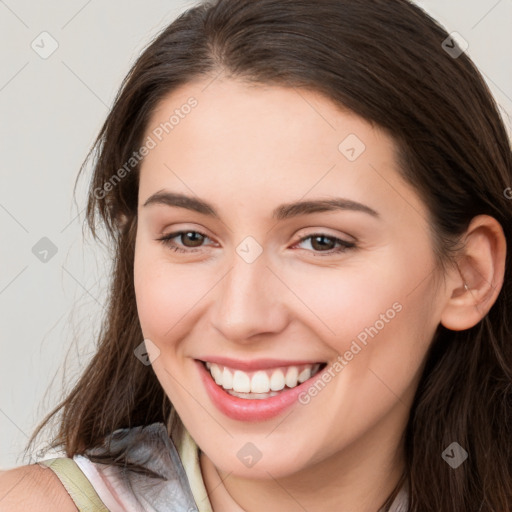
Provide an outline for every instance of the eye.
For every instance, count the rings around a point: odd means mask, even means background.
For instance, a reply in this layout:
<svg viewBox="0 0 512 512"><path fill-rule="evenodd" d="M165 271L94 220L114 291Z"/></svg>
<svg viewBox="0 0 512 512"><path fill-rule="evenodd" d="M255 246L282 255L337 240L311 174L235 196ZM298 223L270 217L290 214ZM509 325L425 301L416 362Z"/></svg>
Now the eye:
<svg viewBox="0 0 512 512"><path fill-rule="evenodd" d="M176 252L185 253L196 252L201 249L202 243L209 238L206 234L192 230L183 230L167 234L163 237L156 239L162 242L165 246ZM356 247L356 243L346 241L326 234L316 233L302 238L294 247L308 240L311 240L310 244L313 249L313 253L325 253L323 254L313 254L316 256L327 256L344 252L348 250ZM173 240L177 238L182 240L182 247ZM339 247L334 248L336 245Z"/></svg>
<svg viewBox="0 0 512 512"><path fill-rule="evenodd" d="M176 252L186 253L195 252L200 249L201 244L204 240L209 238L208 236L201 232L190 230L185 230L181 231L173 232L165 236L157 239L163 243L167 247ZM186 241L183 248L178 245L173 240L176 238L180 238L184 243ZM192 245L186 245L190 243Z"/></svg>
<svg viewBox="0 0 512 512"><path fill-rule="evenodd" d="M322 233L316 233L302 238L295 246L308 240L311 240L310 244L313 249L314 256L327 256L342 253L357 246L354 242L350 242ZM337 245L338 243L338 248L332 248Z"/></svg>

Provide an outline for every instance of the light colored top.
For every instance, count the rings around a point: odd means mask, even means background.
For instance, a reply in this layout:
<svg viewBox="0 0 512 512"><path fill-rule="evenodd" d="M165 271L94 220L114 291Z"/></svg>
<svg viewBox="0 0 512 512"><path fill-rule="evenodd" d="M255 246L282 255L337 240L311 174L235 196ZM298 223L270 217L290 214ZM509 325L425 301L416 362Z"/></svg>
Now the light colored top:
<svg viewBox="0 0 512 512"><path fill-rule="evenodd" d="M76 455L72 458L60 457L40 461L55 472L72 498L79 511L98 512L213 512L203 480L199 460L200 450L185 428L176 448L168 435L167 429L163 423L155 423L148 426L117 430L107 438L111 443L108 448L105 440L102 446L87 450L84 455ZM159 479L132 471L127 471L118 466L93 462L86 456L90 454L115 453L125 449L129 461L138 464L155 472L164 478ZM393 503L390 512L408 512L408 500L404 487Z"/></svg>

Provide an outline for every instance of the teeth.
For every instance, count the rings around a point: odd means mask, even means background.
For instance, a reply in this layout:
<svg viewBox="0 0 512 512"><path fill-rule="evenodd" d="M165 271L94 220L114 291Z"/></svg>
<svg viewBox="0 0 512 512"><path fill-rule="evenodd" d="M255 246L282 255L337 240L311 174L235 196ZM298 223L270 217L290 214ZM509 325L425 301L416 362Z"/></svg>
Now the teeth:
<svg viewBox="0 0 512 512"><path fill-rule="evenodd" d="M307 380L311 377L311 368L305 368L298 376L298 382L301 383L302 383Z"/></svg>
<svg viewBox="0 0 512 512"><path fill-rule="evenodd" d="M297 385L298 371L297 367L293 366L291 366L288 370L286 374L285 380L286 384L289 388L293 388Z"/></svg>
<svg viewBox="0 0 512 512"><path fill-rule="evenodd" d="M274 391L267 393L238 393L232 390L229 390L228 393L233 396L246 399L264 399L272 397L278 395L279 393Z"/></svg>
<svg viewBox="0 0 512 512"><path fill-rule="evenodd" d="M243 392L247 393L251 391L251 382L249 377L246 373L239 370L235 370L232 385L233 390L237 392ZM226 371L229 375L230 371L224 368L224 375L226 375Z"/></svg>
<svg viewBox="0 0 512 512"><path fill-rule="evenodd" d="M214 379L216 383L216 384L221 385L223 381L223 377L222 372L219 367L218 365L212 364L210 370L211 374Z"/></svg>
<svg viewBox="0 0 512 512"><path fill-rule="evenodd" d="M282 390L285 386L286 385L283 371L279 370L277 370L272 373L272 375L270 379L270 389L273 391L278 391Z"/></svg>
<svg viewBox="0 0 512 512"><path fill-rule="evenodd" d="M258 371L252 376L251 383L251 393L268 393L270 390L270 384L268 375L263 371Z"/></svg>
<svg viewBox="0 0 512 512"><path fill-rule="evenodd" d="M286 387L293 388L309 379L318 372L321 364L295 366L283 367L265 371L261 370L254 372L246 372L239 370L235 370L213 363L206 362L206 365L217 385L221 386L235 396L239 396L238 393L247 394L242 397L253 398L265 398L275 395Z"/></svg>
<svg viewBox="0 0 512 512"><path fill-rule="evenodd" d="M221 384L224 389L233 389L233 383L234 379L232 373L226 368L225 367L222 373L222 384Z"/></svg>

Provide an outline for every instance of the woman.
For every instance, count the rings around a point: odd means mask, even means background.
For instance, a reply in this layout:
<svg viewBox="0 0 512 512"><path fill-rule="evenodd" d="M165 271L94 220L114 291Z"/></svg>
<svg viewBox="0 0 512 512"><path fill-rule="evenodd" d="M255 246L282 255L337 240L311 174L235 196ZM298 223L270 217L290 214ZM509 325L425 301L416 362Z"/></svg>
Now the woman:
<svg viewBox="0 0 512 512"><path fill-rule="evenodd" d="M96 235L99 215L114 243L115 261L109 308L97 352L71 394L45 419L33 436L59 411L63 414L53 447L62 447L68 457L47 460L31 472L21 467L3 477L3 490L30 474L40 478L39 484L20 484L10 493L13 511L26 491L41 506L48 485L52 509L61 510L338 511L503 511L512 509L511 441L511 211L508 191L512 181L510 143L495 104L477 69L443 28L407 0L260 0L219 0L190 9L170 25L143 53L127 77L96 142L97 154L88 205L88 224Z"/></svg>

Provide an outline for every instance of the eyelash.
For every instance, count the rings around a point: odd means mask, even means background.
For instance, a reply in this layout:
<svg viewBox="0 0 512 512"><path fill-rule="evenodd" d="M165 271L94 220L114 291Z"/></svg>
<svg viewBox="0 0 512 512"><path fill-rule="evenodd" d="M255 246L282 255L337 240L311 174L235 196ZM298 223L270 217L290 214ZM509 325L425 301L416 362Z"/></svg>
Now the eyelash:
<svg viewBox="0 0 512 512"><path fill-rule="evenodd" d="M317 237L321 237L329 239L342 246L337 249L332 249L328 251L312 251L314 256L331 256L334 254L342 253L350 249L357 248L355 243L342 240L333 236L321 233L315 233L300 239L295 245L297 245L309 239ZM157 239L157 240L161 242L168 248L179 253L192 253L202 249L195 248L183 249L178 246L171 240L183 234L191 233L198 234L205 238L209 238L207 235L201 232L193 230L185 230L174 232Z"/></svg>

